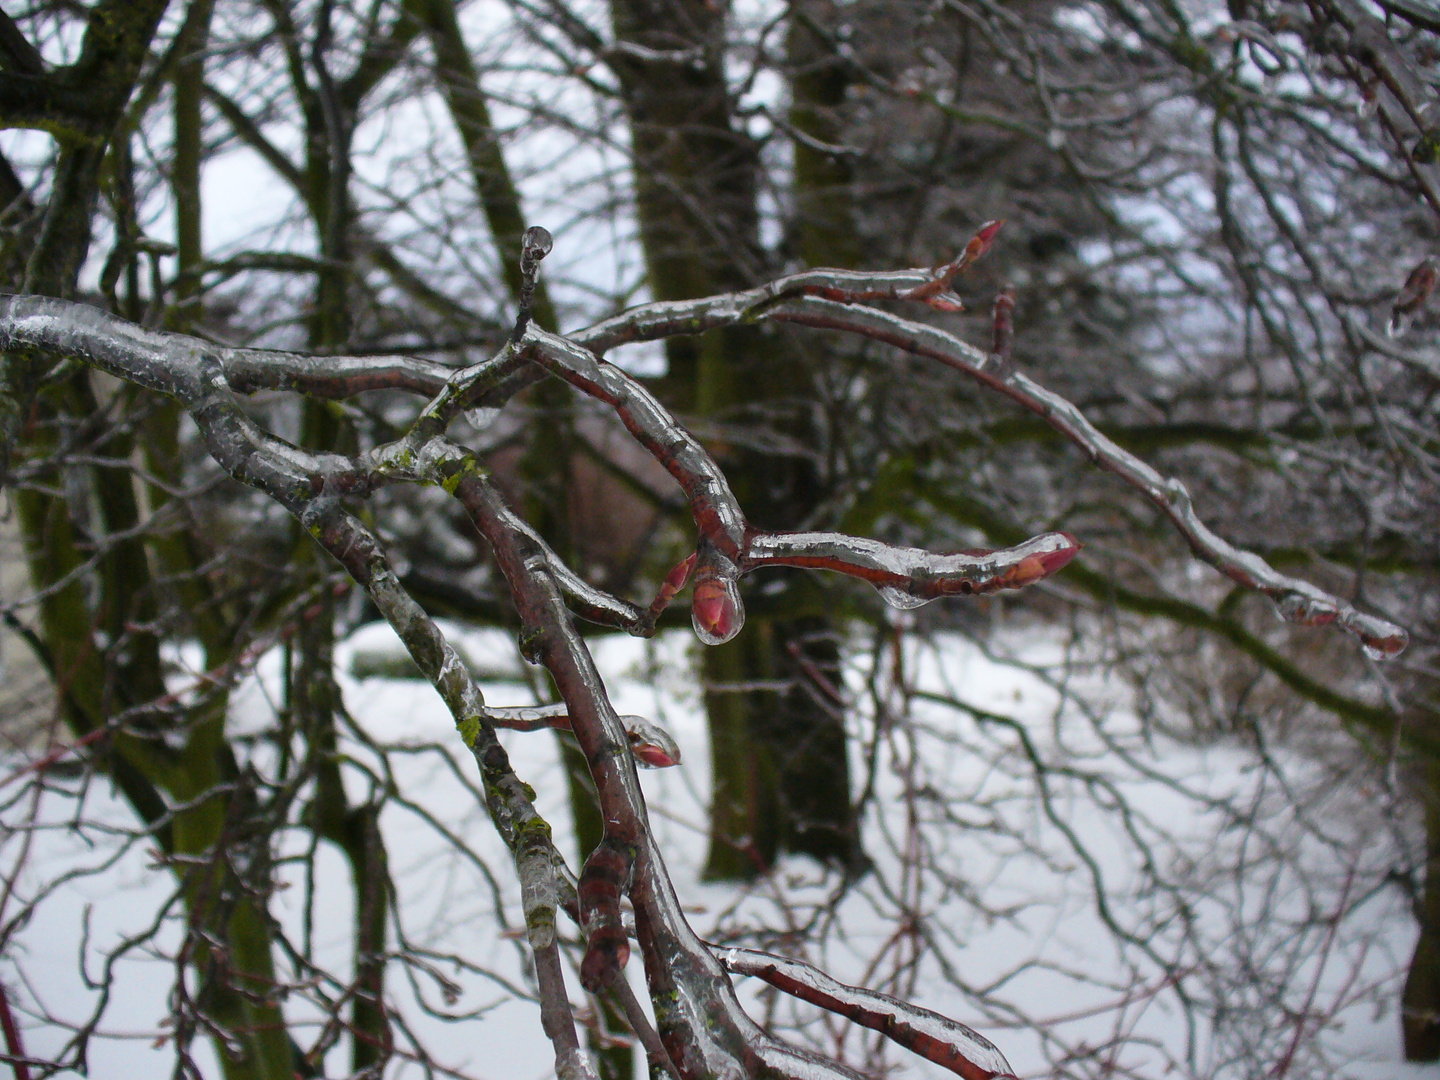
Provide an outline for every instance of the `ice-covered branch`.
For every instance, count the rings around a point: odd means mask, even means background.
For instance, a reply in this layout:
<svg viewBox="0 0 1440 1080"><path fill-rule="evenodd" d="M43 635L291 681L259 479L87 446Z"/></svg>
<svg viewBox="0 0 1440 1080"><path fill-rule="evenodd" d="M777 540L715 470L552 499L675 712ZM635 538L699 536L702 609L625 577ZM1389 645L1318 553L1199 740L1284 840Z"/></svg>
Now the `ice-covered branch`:
<svg viewBox="0 0 1440 1080"><path fill-rule="evenodd" d="M817 296L839 302L861 304L879 300L919 301L946 312L964 308L950 290L955 278L989 250L1003 222L989 221L980 228L957 259L937 267L882 271L864 271L818 268L782 277L753 289L686 301L659 302L635 307L569 336L574 343L599 354L622 344L699 333L740 322L752 322L765 317L778 306L800 296Z"/></svg>
<svg viewBox="0 0 1440 1080"><path fill-rule="evenodd" d="M219 349L219 354L231 389L246 394L262 390L291 390L316 398L344 399L368 390L384 389L401 390L432 397L442 390L456 369L437 362L409 356L352 357L348 356L314 356L267 350L245 349Z"/></svg>
<svg viewBox="0 0 1440 1080"><path fill-rule="evenodd" d="M521 646L528 659L545 664L564 700L570 723L594 779L605 828L602 849L608 849L581 883L581 918L605 929L589 970L598 986L607 978L618 980L621 961L609 914L618 906L619 882L627 881L657 1024L665 1048L682 1077L747 1076L761 1069L792 1080L857 1080L850 1070L770 1039L741 1009L722 967L685 921L651 829L631 755L624 752L627 737L587 649L575 629L547 560L527 531L514 526L490 488L473 475L460 475L452 489L491 546L522 620Z"/></svg>
<svg viewBox="0 0 1440 1080"><path fill-rule="evenodd" d="M686 493L700 537L695 562L678 565L662 587L651 614L656 614L693 571L692 617L697 636L711 645L726 642L743 627L744 613L736 583L740 576L764 565L790 565L828 569L867 579L895 606L914 607L940 596L1024 587L1062 568L1078 549L1078 543L1066 533L1048 533L1014 549L943 555L830 533L767 533L751 527L717 462L656 398L623 371L565 338L531 327L522 343L539 365L612 408L632 434L669 471Z"/></svg>
<svg viewBox="0 0 1440 1080"><path fill-rule="evenodd" d="M1052 575L1069 562L1079 550L1079 543L1067 532L1045 533L1012 548L997 550L975 550L951 554L940 554L832 533L758 533L749 539L741 562L742 572L763 565L780 565L833 570L869 581L893 607L915 608L942 596L981 594L1022 587Z"/></svg>
<svg viewBox="0 0 1440 1080"><path fill-rule="evenodd" d="M622 978L616 980L612 987L612 991L619 1002L627 1021L646 1052L651 1077L666 1076L674 1080L682 1080L659 1036L642 1008L628 981Z"/></svg>
<svg viewBox="0 0 1440 1080"><path fill-rule="evenodd" d="M1015 1077L1006 1059L992 1043L967 1026L942 1015L871 990L843 984L806 963L755 950L739 948L716 948L716 954L729 972L757 977L786 993L879 1032L914 1053L953 1072L967 1080L1002 1080Z"/></svg>
<svg viewBox="0 0 1440 1080"><path fill-rule="evenodd" d="M668 732L645 718L633 715L621 715L619 719L624 727L637 762L646 767L661 768L676 765L680 760L680 749ZM569 717L563 705L522 707L501 707L487 706L487 715L497 728L523 731L530 731L548 728L568 731L571 727Z"/></svg>
<svg viewBox="0 0 1440 1080"><path fill-rule="evenodd" d="M814 270L752 290L696 300L643 305L569 336L565 356L588 355L590 367L570 380L612 404L639 439L668 466L695 503L704 493L704 473L688 474L696 453L690 442L666 442L664 423L645 429L658 418L648 401L637 407L595 354L622 343L695 333L756 319L780 321L861 335L946 364L1035 413L1081 449L1098 466L1118 476L1163 511L1194 553L1238 584L1270 596L1285 619L1305 625L1335 624L1358 637L1367 653L1381 659L1398 655L1408 643L1407 631L1393 623L1365 612L1308 582L1277 571L1256 554L1237 548L1217 535L1195 514L1187 488L1178 479L1167 477L1102 434L1073 403L1012 368L1005 354L1013 331L1008 294L1002 293L993 315L996 352L985 352L944 330L854 301L857 295L903 298L924 270L864 275L863 290L851 271ZM743 536L728 555L742 562ZM673 465L663 453L674 445ZM786 285L803 279L804 288ZM832 282L830 292L820 283Z"/></svg>
<svg viewBox="0 0 1440 1080"><path fill-rule="evenodd" d="M1284 619L1304 625L1336 624L1358 637L1368 654L1381 659L1397 656L1409 641L1405 630L1387 620L1361 612L1348 603L1303 580L1280 573L1259 556L1233 546L1210 530L1194 511L1188 491L1178 479L1167 477L1102 434L1076 405L1024 375L998 364L993 354L987 354L943 330L874 309L850 306L812 297L802 297L771 317L812 326L855 332L940 361L1008 397L1038 415L1086 453L1094 463L1134 487L1166 515L1197 556L1240 585L1271 596Z"/></svg>

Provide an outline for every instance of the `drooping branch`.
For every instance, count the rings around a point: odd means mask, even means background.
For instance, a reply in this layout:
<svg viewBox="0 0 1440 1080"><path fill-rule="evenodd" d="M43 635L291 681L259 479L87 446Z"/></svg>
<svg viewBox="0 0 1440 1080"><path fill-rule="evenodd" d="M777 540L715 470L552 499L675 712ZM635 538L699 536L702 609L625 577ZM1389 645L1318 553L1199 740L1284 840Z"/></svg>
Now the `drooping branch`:
<svg viewBox="0 0 1440 1080"><path fill-rule="evenodd" d="M1003 370L992 357L942 330L869 308L857 308L807 296L794 303L793 309L775 317L811 326L850 330L943 362L1007 397L1040 416L1088 455L1095 465L1110 472L1141 493L1168 518L1196 555L1241 586L1262 592L1275 601L1282 617L1302 625L1323 625L1333 623L1355 635L1369 654L1384 660L1400 654L1408 643L1407 631L1387 620L1365 613L1310 583L1278 572L1256 554L1235 547L1214 533L1195 513L1188 490L1180 480L1162 474L1103 435L1071 401L1043 387L1021 372Z"/></svg>

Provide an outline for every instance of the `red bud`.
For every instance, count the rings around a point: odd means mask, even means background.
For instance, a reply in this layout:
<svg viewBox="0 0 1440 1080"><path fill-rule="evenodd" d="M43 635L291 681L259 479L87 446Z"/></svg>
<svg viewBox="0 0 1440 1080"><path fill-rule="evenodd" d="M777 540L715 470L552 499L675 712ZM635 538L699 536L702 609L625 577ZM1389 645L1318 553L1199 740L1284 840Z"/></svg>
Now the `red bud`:
<svg viewBox="0 0 1440 1080"><path fill-rule="evenodd" d="M1006 588L1020 588L1045 578L1060 570L1071 561L1080 549L1080 544L1070 533L1053 534L1058 542L1053 550L1028 555L1002 575L999 583Z"/></svg>
<svg viewBox="0 0 1440 1080"><path fill-rule="evenodd" d="M666 768L678 764L678 760L674 758L662 747L652 744L632 744L632 752L639 761L652 768Z"/></svg>
<svg viewBox="0 0 1440 1080"><path fill-rule="evenodd" d="M722 578L708 577L695 583L692 601L692 623L697 634L706 644L719 645L733 638L743 625L744 614L735 582Z"/></svg>

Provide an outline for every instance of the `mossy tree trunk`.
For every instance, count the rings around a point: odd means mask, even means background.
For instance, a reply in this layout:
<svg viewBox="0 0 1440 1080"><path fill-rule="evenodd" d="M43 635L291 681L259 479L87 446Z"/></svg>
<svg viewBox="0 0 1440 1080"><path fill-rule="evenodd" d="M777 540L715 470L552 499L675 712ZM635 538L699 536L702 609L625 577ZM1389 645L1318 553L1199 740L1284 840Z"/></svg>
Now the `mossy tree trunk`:
<svg viewBox="0 0 1440 1080"><path fill-rule="evenodd" d="M221 694L178 716L144 708L166 693L159 657L159 592L151 567L152 553L167 573L193 586L197 580L181 546L160 542L152 552L138 532L144 516L130 472L124 467L90 464L71 467L77 501L30 485L13 492L33 585L44 597L38 607L38 637L67 723L77 737L101 730L116 713L134 709L137 720L95 744L95 753L176 869L191 929L186 958L199 975L197 1006L231 1036L215 1043L228 1080L269 1080L294 1076L291 1048L274 995L275 979L268 918L262 905L269 888L268 830L257 827L256 801L224 737L225 699ZM114 184L122 238L135 239L129 192L128 132L122 119L166 3L146 1L101 3L92 9L79 60L71 67L27 72L44 86L85 85L88 109L55 131L60 144L55 183L43 212L11 199L12 211L39 221L39 227L11 234L25 246L6 252L12 287L45 295L70 296L89 248L101 186ZM82 370L37 396L39 367L30 357L4 358L5 415L25 420L25 427L5 425L6 447L36 464L55 460L61 434L103 411L90 371ZM161 410L147 418L145 458L160 478L172 467L177 418ZM131 436L118 429L93 449L98 457L124 461L136 450ZM139 303L138 273L127 273L127 314ZM196 3L185 25L208 21L208 5ZM220 642L214 626L200 626L200 636L212 651ZM148 493L152 512L164 502L155 484ZM91 549L97 551L92 578L85 570ZM117 253L133 266L135 251ZM197 602L197 620L211 609Z"/></svg>

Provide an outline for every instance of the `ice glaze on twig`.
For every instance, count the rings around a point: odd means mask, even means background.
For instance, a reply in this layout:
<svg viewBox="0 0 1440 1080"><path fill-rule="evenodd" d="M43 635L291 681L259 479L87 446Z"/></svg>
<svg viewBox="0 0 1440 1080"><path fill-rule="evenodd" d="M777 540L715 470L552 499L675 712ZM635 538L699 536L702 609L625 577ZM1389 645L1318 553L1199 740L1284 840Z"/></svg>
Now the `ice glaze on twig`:
<svg viewBox="0 0 1440 1080"><path fill-rule="evenodd" d="M940 1014L868 989L842 984L808 963L750 949L715 947L716 954L729 972L757 977L784 992L877 1031L921 1057L947 1069L968 1080L1013 1080L1014 1074L1001 1052L989 1041L969 1027Z"/></svg>

